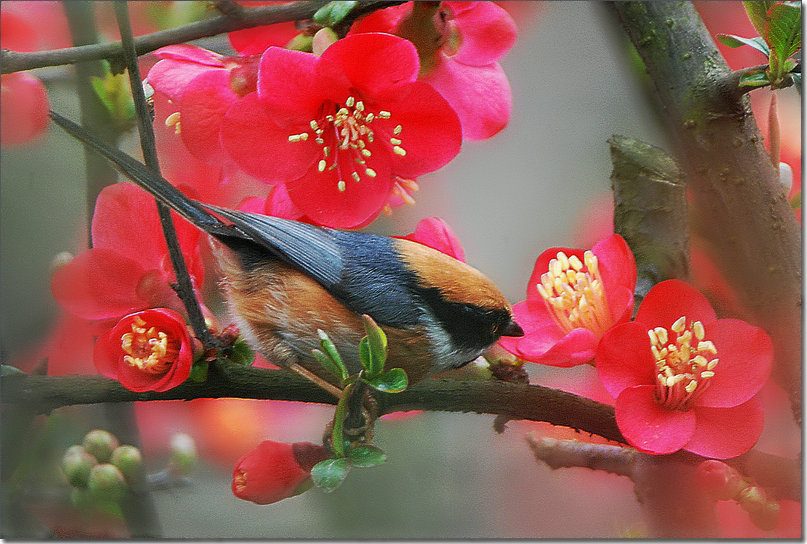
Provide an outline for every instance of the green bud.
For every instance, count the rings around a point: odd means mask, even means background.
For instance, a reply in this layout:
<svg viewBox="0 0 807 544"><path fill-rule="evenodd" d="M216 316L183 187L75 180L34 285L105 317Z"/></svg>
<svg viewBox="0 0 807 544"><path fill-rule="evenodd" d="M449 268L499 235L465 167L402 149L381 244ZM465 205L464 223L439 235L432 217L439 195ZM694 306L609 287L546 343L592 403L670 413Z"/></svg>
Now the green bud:
<svg viewBox="0 0 807 544"><path fill-rule="evenodd" d="M91 470L97 463L97 459L92 455L86 452L83 446L76 445L69 448L65 453L62 459L61 466L62 470L70 485L77 487L86 487Z"/></svg>
<svg viewBox="0 0 807 544"><path fill-rule="evenodd" d="M119 469L126 479L130 483L138 476L143 466L143 460L142 455L139 449L130 445L121 445L112 452L110 462Z"/></svg>
<svg viewBox="0 0 807 544"><path fill-rule="evenodd" d="M96 429L87 433L83 440L83 445L85 450L92 455L101 463L105 463L109 460L112 453L119 445L118 439L109 432L100 429Z"/></svg>
<svg viewBox="0 0 807 544"><path fill-rule="evenodd" d="M70 499L71 504L77 509L87 511L94 507L97 503L96 497L87 488L73 488L71 492Z"/></svg>
<svg viewBox="0 0 807 544"><path fill-rule="evenodd" d="M191 436L183 433L177 433L172 436L171 441L171 457L169 463L169 468L176 476L183 476L188 474L196 463L197 457L195 442Z"/></svg>
<svg viewBox="0 0 807 544"><path fill-rule="evenodd" d="M114 465L108 463L104 463L95 466L91 471L88 481L88 487L93 496L99 499L112 501L116 501L122 498L125 494L128 488L124 477L120 470Z"/></svg>

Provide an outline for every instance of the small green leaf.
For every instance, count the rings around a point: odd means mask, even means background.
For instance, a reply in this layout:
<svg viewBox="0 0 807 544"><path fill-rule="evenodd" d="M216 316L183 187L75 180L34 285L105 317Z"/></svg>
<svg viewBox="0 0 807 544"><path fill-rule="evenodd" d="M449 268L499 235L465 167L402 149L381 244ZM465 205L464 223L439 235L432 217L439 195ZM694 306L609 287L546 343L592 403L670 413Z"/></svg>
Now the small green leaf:
<svg viewBox="0 0 807 544"><path fill-rule="evenodd" d="M243 338L239 337L232 346L232 350L229 358L231 362L245 366L251 366L255 359L255 352L247 342Z"/></svg>
<svg viewBox="0 0 807 544"><path fill-rule="evenodd" d="M385 453L380 449L374 446L365 444L361 444L354 447L348 451L348 457L351 459L353 466L362 468L367 467L373 467L384 463L387 459Z"/></svg>
<svg viewBox="0 0 807 544"><path fill-rule="evenodd" d="M746 45L758 50L767 56L770 54L770 49L767 44L761 37L747 38L729 34L718 34L717 39L726 46L733 48L737 48Z"/></svg>
<svg viewBox="0 0 807 544"><path fill-rule="evenodd" d="M316 464L311 471L311 477L314 484L326 492L331 492L337 488L345 479L351 467L351 460L343 457L334 459L326 459Z"/></svg>
<svg viewBox="0 0 807 544"><path fill-rule="evenodd" d="M740 79L739 85L745 87L759 87L764 86L769 84L770 82L766 73L762 71L755 71L744 74Z"/></svg>
<svg viewBox="0 0 807 544"><path fill-rule="evenodd" d="M408 385L408 379L405 371L400 368L395 368L383 373L376 377L371 379L365 379L366 383L377 390L388 393L398 393L404 391Z"/></svg>
<svg viewBox="0 0 807 544"><path fill-rule="evenodd" d="M196 363L192 366L189 378L193 381L198 382L203 382L207 379L209 364L208 360Z"/></svg>
<svg viewBox="0 0 807 544"><path fill-rule="evenodd" d="M775 5L776 1L766 1L752 0L750 1L744 1L743 3L749 19L752 23L757 31L761 36L765 36L765 27L768 10Z"/></svg>
<svg viewBox="0 0 807 544"><path fill-rule="evenodd" d="M777 55L781 64L789 57L798 51L801 47L801 11L800 7L784 4L775 4L768 12L764 36L772 52Z"/></svg>
<svg viewBox="0 0 807 544"><path fill-rule="evenodd" d="M128 80L123 74L114 75L109 71L108 62L105 66L106 72L103 77L91 76L91 84L95 93L104 105L112 119L123 125L131 122L134 118L134 105Z"/></svg>
<svg viewBox="0 0 807 544"><path fill-rule="evenodd" d="M341 22L355 7L359 3L356 1L332 1L321 8L314 14L313 19L314 22L323 26L332 27Z"/></svg>
<svg viewBox="0 0 807 544"><path fill-rule="evenodd" d="M386 336L384 332L369 315L364 314L362 317L367 335L362 340L359 347L360 351L360 357L363 365L367 371L367 377L372 380L382 372L387 357L388 347Z"/></svg>
<svg viewBox="0 0 807 544"><path fill-rule="evenodd" d="M323 353L328 357L329 357L338 370L333 374L343 380L349 375L349 374L335 345L324 331L320 329L317 330L320 340L320 346Z"/></svg>
<svg viewBox="0 0 807 544"><path fill-rule="evenodd" d="M315 348L311 350L313 356L320 364L326 370L331 374L337 378L341 378L342 374L341 370L333 361L333 360L320 350Z"/></svg>

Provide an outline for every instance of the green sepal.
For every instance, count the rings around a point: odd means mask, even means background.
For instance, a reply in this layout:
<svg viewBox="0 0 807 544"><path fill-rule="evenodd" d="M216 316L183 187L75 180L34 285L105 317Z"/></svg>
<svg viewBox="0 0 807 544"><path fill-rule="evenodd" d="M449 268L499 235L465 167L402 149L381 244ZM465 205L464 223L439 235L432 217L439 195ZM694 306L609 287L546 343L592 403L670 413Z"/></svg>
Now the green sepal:
<svg viewBox="0 0 807 544"><path fill-rule="evenodd" d="M387 458L385 453L380 449L374 446L366 444L359 444L348 451L348 456L352 462L353 466L361 468L377 466L386 462Z"/></svg>
<svg viewBox="0 0 807 544"><path fill-rule="evenodd" d="M770 84L767 74L763 71L755 71L744 74L740 77L739 86L744 87L761 87Z"/></svg>
<svg viewBox="0 0 807 544"><path fill-rule="evenodd" d="M379 391L390 393L399 393L405 390L408 385L408 379L405 371L401 368L394 368L371 379L362 378L368 385Z"/></svg>
<svg viewBox="0 0 807 544"><path fill-rule="evenodd" d="M770 49L768 45L761 37L749 38L728 34L717 34L717 39L723 44L732 48L737 48L746 45L758 50L767 56L770 55Z"/></svg>
<svg viewBox="0 0 807 544"><path fill-rule="evenodd" d="M367 335L361 341L359 347L361 362L367 372L367 378L372 379L378 376L383 370L386 360L388 352L387 338L384 332L369 315L364 314L362 317Z"/></svg>
<svg viewBox="0 0 807 544"><path fill-rule="evenodd" d="M358 3L357 1L332 1L327 4L315 12L313 16L313 21L321 26L332 27L339 23L355 8Z"/></svg>
<svg viewBox="0 0 807 544"><path fill-rule="evenodd" d="M341 458L329 459L324 460L314 465L311 471L311 477L314 484L328 494L337 488L345 479L353 462L348 458L342 457Z"/></svg>
<svg viewBox="0 0 807 544"><path fill-rule="evenodd" d="M247 342L241 337L239 337L232 346L232 350L229 357L230 361L237 364L245 366L250 366L254 363L255 357L255 352Z"/></svg>
<svg viewBox="0 0 807 544"><path fill-rule="evenodd" d="M209 365L209 361L201 361L193 364L190 374L189 379L195 382L199 382L200 383L206 381L208 375Z"/></svg>

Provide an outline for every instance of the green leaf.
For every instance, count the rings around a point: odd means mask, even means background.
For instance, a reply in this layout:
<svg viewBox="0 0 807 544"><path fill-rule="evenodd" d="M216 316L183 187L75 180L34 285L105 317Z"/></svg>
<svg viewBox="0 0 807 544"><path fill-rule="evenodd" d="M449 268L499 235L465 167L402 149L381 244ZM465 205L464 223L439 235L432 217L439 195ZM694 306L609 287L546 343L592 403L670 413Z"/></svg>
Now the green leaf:
<svg viewBox="0 0 807 544"><path fill-rule="evenodd" d="M384 463L387 459L385 453L380 449L374 446L365 444L354 446L348 453L348 457L351 459L353 466L363 468L377 466Z"/></svg>
<svg viewBox="0 0 807 544"><path fill-rule="evenodd" d="M313 19L314 22L323 26L332 27L341 22L355 7L359 3L356 1L332 1L321 8L314 14Z"/></svg>
<svg viewBox="0 0 807 544"><path fill-rule="evenodd" d="M747 38L729 34L718 34L717 38L720 42L729 47L736 48L747 45L761 52L767 56L770 54L770 49L767 44L761 37Z"/></svg>
<svg viewBox="0 0 807 544"><path fill-rule="evenodd" d="M388 347L386 336L383 331L370 316L364 314L362 317L367 335L362 340L359 347L361 360L364 367L367 371L368 378L372 379L379 375L382 371L387 357Z"/></svg>
<svg viewBox="0 0 807 544"><path fill-rule="evenodd" d="M342 374L341 370L333 361L333 360L320 350L315 348L311 350L313 356L320 364L326 370L331 374L337 378L341 378Z"/></svg>
<svg viewBox="0 0 807 544"><path fill-rule="evenodd" d="M374 378L364 380L367 384L377 390L388 393L398 393L404 391L408 385L408 379L405 371L400 368L394 368Z"/></svg>
<svg viewBox="0 0 807 544"><path fill-rule="evenodd" d="M740 79L739 85L745 87L759 87L764 86L769 84L770 82L766 73L762 71L755 71L744 74Z"/></svg>
<svg viewBox="0 0 807 544"><path fill-rule="evenodd" d="M247 342L243 338L239 337L232 346L232 350L229 359L230 357L231 362L245 366L251 366L255 359L255 352Z"/></svg>
<svg viewBox="0 0 807 544"><path fill-rule="evenodd" d="M110 72L107 64L105 66L106 72L103 77L91 76L91 84L95 93L104 105L112 119L121 124L124 125L134 120L134 105L128 80L123 74L114 75Z"/></svg>
<svg viewBox="0 0 807 544"><path fill-rule="evenodd" d="M349 374L335 345L324 331L320 329L317 330L320 340L320 346L322 351L332 362L338 370L334 371L327 366L332 373L343 381Z"/></svg>
<svg viewBox="0 0 807 544"><path fill-rule="evenodd" d="M352 463L350 459L342 457L343 458L327 459L316 464L311 471L311 477L314 484L326 492L331 492L337 488L345 479L350 469Z"/></svg>
<svg viewBox="0 0 807 544"><path fill-rule="evenodd" d="M777 55L780 65L786 59L798 51L801 47L801 11L800 7L784 4L775 4L768 12L764 35L772 53Z"/></svg>
<svg viewBox="0 0 807 544"><path fill-rule="evenodd" d="M752 23L757 31L761 36L765 36L765 25L768 11L777 3L774 1L764 1L752 0L743 2L745 8L749 19Z"/></svg>
<svg viewBox="0 0 807 544"><path fill-rule="evenodd" d="M207 378L209 365L209 361L200 362L194 363L191 369L190 376L189 376L192 381L199 382L204 382Z"/></svg>

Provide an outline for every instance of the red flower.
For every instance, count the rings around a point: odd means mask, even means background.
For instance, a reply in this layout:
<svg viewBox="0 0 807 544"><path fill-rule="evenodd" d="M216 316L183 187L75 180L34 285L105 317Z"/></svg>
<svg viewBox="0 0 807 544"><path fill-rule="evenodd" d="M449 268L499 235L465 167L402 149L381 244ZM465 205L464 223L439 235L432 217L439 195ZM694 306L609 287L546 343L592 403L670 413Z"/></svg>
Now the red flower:
<svg viewBox="0 0 807 544"><path fill-rule="evenodd" d="M166 391L180 385L188 379L193 362L193 356L191 338L183 317L173 310L157 308L131 314L123 318L110 330L97 340L94 352L94 363L101 374L119 381L126 388L132 391Z"/></svg>
<svg viewBox="0 0 807 544"><path fill-rule="evenodd" d="M92 224L93 248L83 252L53 274L51 285L53 295L60 305L73 315L89 320L117 319L131 312L157 306L181 307L181 303L169 284L175 280L153 198L133 184L123 183L105 187L98 197ZM203 277L203 270L198 248L199 230L183 220L177 220L176 225L180 245L186 258L192 278L200 285Z"/></svg>
<svg viewBox="0 0 807 544"><path fill-rule="evenodd" d="M513 306L514 317L526 334L520 338L502 338L499 343L506 349L524 360L556 366L569 367L593 361L599 339L614 325L629 320L633 307L633 292L637 277L636 265L631 251L621 236L614 234L596 244L590 251L566 248L549 248L537 258L527 289L527 299Z"/></svg>
<svg viewBox="0 0 807 544"><path fill-rule="evenodd" d="M756 395L770 375L773 356L772 342L763 330L736 319L718 319L706 298L688 284L678 280L668 280L655 285L644 299L633 322L618 325L606 333L597 348L596 367L604 386L616 400L615 411L618 426L629 443L641 451L657 454L665 454L684 449L700 455L721 459L737 456L749 450L756 442L762 430L764 412Z"/></svg>
<svg viewBox="0 0 807 544"><path fill-rule="evenodd" d="M442 252L465 263L465 257L464 250L457 236L446 222L439 218L434 217L421 220L417 225L414 232L401 238L417 242Z"/></svg>
<svg viewBox="0 0 807 544"><path fill-rule="evenodd" d="M289 21L239 30L228 33L229 40L233 48L241 55L260 54L271 46L284 46L300 33L294 21ZM248 8L253 7L286 4L290 2L274 1L240 1L236 3Z"/></svg>
<svg viewBox="0 0 807 544"><path fill-rule="evenodd" d="M0 145L8 146L26 143L42 134L48 125L49 100L45 87L39 79L27 73L4 74L0 79Z"/></svg>
<svg viewBox="0 0 807 544"><path fill-rule="evenodd" d="M391 35L370 33L350 36L331 45L321 56L271 47L261 56L257 91L230 105L221 128L221 143L232 159L245 171L267 182L285 182L290 199L300 211L317 223L334 227L352 227L365 224L377 216L389 200L397 177L407 179L441 168L458 153L461 145L461 128L456 115L443 98L427 84L415 81L419 67L417 52L410 42Z"/></svg>
<svg viewBox="0 0 807 544"><path fill-rule="evenodd" d="M442 2L437 9L425 3L408 2L404 4L377 11L359 20L351 29L351 33L370 32L387 32L410 39L416 45L421 59L420 80L429 83L443 96L457 113L462 124L463 139L488 139L504 128L509 120L512 107L512 95L509 83L498 61L515 43L517 32L515 23L505 10L490 2Z"/></svg>
<svg viewBox="0 0 807 544"><path fill-rule="evenodd" d="M315 464L329 457L329 452L325 447L306 442L291 443L283 443L266 440L260 443L257 448L247 453L236 463L233 473L232 488L233 494L242 499L251 501L258 504L269 504L296 495L310 488L310 472Z"/></svg>

